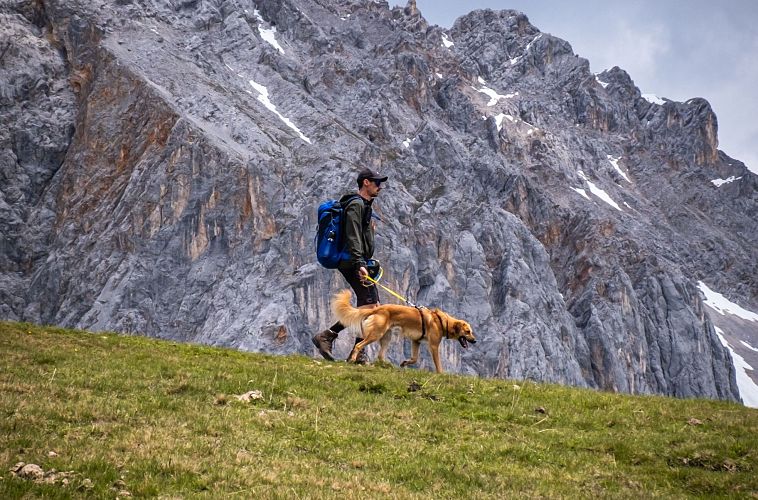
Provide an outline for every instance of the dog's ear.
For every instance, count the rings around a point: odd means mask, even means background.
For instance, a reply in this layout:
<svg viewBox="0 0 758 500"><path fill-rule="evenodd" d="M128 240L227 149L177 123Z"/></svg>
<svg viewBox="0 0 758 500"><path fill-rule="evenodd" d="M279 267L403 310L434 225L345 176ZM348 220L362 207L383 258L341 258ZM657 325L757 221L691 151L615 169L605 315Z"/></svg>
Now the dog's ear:
<svg viewBox="0 0 758 500"><path fill-rule="evenodd" d="M462 333L462 322L460 321L455 321L453 324L453 330L454 334L460 336Z"/></svg>

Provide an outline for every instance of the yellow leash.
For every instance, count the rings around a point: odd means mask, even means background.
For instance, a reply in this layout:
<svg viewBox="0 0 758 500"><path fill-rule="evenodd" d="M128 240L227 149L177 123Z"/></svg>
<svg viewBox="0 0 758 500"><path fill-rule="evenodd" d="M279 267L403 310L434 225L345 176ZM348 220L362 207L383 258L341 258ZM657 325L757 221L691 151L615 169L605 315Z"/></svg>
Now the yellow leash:
<svg viewBox="0 0 758 500"><path fill-rule="evenodd" d="M405 302L410 306L415 307L419 307L414 304L409 300L398 293L380 283L379 282L383 274L383 268L380 267L379 274L377 278L375 279L367 275L366 274L365 279L374 284L377 285L395 297Z"/></svg>

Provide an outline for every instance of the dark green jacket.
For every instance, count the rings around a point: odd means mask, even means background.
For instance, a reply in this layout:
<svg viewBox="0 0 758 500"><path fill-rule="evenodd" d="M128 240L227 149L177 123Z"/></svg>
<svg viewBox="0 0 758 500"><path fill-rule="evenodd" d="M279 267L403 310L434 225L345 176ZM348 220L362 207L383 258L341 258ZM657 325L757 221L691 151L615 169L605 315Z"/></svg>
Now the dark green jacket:
<svg viewBox="0 0 758 500"><path fill-rule="evenodd" d="M349 260L339 263L339 269L352 269L357 271L361 267L366 265L366 261L374 256L374 231L371 223L372 209L372 201L366 200L358 195L354 200L350 201L344 212L344 228L343 235L345 243L345 249L350 256ZM344 202L354 194L342 196L339 202Z"/></svg>

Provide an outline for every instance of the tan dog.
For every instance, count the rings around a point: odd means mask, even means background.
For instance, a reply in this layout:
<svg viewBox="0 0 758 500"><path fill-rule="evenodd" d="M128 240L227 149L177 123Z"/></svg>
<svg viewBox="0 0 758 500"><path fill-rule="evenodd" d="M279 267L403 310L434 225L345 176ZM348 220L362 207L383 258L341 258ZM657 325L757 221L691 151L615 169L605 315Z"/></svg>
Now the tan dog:
<svg viewBox="0 0 758 500"><path fill-rule="evenodd" d="M437 373L443 373L439 353L439 347L443 338L458 340L463 348L467 348L469 343L476 343L475 337L469 324L465 321L457 319L438 309L418 308L400 305L382 305L370 309L356 308L351 305L351 290L342 290L335 295L332 302L332 309L336 317L343 325L361 328L364 340L356 344L347 361L354 363L361 349L374 342L380 341L379 361L383 361L391 338L387 333L393 327L399 328L404 336L412 340L412 358L402 362L400 366L413 365L418 361L419 348L421 340L427 340Z"/></svg>

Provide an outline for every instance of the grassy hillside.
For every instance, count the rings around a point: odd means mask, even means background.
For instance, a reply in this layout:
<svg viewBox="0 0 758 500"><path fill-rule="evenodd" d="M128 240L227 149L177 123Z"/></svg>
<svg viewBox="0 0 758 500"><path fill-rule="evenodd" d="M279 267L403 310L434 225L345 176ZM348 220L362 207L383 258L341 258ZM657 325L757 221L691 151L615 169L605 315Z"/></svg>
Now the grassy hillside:
<svg viewBox="0 0 758 500"><path fill-rule="evenodd" d="M96 334L14 323L0 323L0 468L0 498L92 496L113 498L117 496L340 498L501 498L510 496L581 497L758 497L758 411L734 404L710 401L626 396L533 383L481 379L383 367L362 367L298 357L277 357L110 334ZM38 480L20 477L34 472L15 465L20 462L39 465ZM261 398L242 403L234 396L260 390Z"/></svg>

